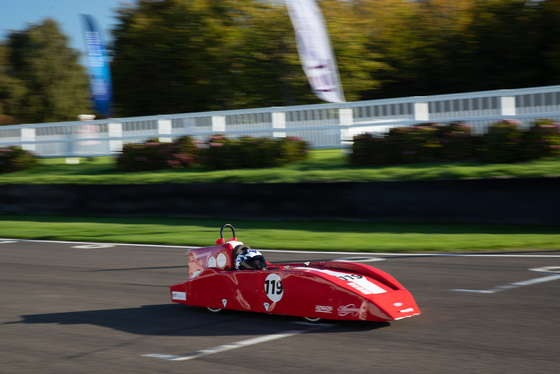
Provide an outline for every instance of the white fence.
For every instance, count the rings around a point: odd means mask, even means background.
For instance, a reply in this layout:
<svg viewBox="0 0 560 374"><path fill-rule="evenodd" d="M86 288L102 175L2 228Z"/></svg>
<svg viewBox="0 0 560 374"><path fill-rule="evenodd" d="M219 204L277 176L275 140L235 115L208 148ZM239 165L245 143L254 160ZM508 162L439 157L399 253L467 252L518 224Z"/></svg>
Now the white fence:
<svg viewBox="0 0 560 374"><path fill-rule="evenodd" d="M248 136L261 137L281 137L292 136L302 138L309 142L312 148L343 148L350 144L354 135L367 132L385 133L389 128L428 122L446 123L460 121L472 125L477 133L483 133L489 125L503 119L516 119L528 127L535 119L546 118L560 121L560 85L522 89L501 90L456 94L376 100L345 103L208 112L97 120L4 126L0 127L0 146L17 145L42 157L82 157L117 155L125 143L142 142L149 138L157 138L161 141L168 141L186 134L203 141L213 134L224 134L230 137Z"/></svg>

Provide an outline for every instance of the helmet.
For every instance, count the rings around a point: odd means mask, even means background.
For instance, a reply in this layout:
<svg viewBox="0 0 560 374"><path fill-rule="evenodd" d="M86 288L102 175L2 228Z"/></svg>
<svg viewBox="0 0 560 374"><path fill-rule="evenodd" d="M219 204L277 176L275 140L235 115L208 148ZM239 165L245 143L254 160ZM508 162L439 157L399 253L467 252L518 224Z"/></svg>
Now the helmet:
<svg viewBox="0 0 560 374"><path fill-rule="evenodd" d="M265 260L263 255L258 251L245 246L241 252L237 256L235 260L235 266L237 270L264 270L267 268L267 264Z"/></svg>

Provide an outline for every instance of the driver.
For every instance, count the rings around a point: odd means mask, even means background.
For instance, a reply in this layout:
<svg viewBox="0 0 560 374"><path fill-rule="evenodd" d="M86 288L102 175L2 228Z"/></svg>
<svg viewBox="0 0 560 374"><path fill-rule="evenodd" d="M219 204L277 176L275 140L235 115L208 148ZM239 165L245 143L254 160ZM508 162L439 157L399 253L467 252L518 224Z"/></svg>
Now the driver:
<svg viewBox="0 0 560 374"><path fill-rule="evenodd" d="M236 256L235 263L235 268L238 270L267 270L267 263L263 255L259 251L252 249L247 246Z"/></svg>

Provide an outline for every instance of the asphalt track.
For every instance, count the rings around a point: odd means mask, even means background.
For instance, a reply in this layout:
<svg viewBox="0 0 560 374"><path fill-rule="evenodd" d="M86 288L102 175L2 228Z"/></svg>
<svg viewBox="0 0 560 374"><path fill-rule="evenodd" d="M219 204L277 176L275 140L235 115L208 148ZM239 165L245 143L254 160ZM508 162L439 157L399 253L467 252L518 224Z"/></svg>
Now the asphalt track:
<svg viewBox="0 0 560 374"><path fill-rule="evenodd" d="M203 309L170 303L167 286L184 280L186 272L186 247L173 247L0 240L0 373L296 373L557 373L559 369L560 325L560 252L533 252L467 256L397 255L263 252L269 261L330 259L353 256L384 258L371 264L390 273L411 291L423 313L419 316L390 323L338 322L313 325L301 324L298 318L238 312L212 314Z"/></svg>

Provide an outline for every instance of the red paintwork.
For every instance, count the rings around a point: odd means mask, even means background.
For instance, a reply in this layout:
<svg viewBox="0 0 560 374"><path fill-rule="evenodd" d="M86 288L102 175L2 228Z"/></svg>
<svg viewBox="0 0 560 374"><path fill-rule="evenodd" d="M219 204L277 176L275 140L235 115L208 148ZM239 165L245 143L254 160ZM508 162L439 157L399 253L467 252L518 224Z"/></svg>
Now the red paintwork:
<svg viewBox="0 0 560 374"><path fill-rule="evenodd" d="M376 268L359 263L331 261L304 263L289 263L269 265L268 270L248 271L234 270L232 252L235 246L242 243L233 238L228 242L218 240L216 246L194 249L188 251L189 265L188 279L184 282L171 286L170 291L173 302L196 306L338 320L390 321L421 314L412 296L398 281L388 274Z"/></svg>

